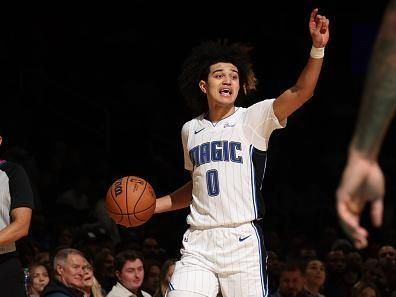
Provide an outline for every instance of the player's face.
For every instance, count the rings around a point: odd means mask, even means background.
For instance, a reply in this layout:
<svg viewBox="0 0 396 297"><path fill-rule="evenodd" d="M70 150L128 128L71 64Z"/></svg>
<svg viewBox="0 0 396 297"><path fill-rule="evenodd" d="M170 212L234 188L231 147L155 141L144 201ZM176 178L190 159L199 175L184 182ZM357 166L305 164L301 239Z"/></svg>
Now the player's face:
<svg viewBox="0 0 396 297"><path fill-rule="evenodd" d="M0 147L2 143L2 137L0 135Z"/></svg>
<svg viewBox="0 0 396 297"><path fill-rule="evenodd" d="M199 85L202 91L206 94L208 99L209 107L214 106L220 106L222 107L233 106L238 94L240 87L238 70L236 66L230 63L217 63L210 66L210 70L207 82L203 81L204 80L200 81Z"/></svg>
<svg viewBox="0 0 396 297"><path fill-rule="evenodd" d="M138 289L141 287L144 277L144 273L143 262L139 259L135 259L137 260L131 261L127 260L122 269L122 271L118 272L117 270L116 275L120 283L129 290L136 294Z"/></svg>

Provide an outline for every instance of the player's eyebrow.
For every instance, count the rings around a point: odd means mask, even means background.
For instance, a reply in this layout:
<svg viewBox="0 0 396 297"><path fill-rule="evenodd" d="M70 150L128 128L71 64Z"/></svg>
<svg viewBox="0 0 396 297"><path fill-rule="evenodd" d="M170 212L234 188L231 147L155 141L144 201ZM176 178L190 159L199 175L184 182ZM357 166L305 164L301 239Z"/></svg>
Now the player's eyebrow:
<svg viewBox="0 0 396 297"><path fill-rule="evenodd" d="M214 74L215 73L224 71L226 69L217 69L212 72ZM231 69L232 72L239 73L237 69Z"/></svg>

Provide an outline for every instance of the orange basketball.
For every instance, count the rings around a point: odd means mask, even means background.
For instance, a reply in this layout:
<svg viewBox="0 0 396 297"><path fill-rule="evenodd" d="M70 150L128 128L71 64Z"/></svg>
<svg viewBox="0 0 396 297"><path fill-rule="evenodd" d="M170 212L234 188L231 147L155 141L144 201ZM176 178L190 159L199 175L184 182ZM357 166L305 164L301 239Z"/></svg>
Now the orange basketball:
<svg viewBox="0 0 396 297"><path fill-rule="evenodd" d="M154 212L156 204L156 195L151 185L145 179L135 176L126 176L115 181L110 187L107 193L105 201L106 203L106 208L109 215L116 223L128 227L135 227L143 224L151 218Z"/></svg>

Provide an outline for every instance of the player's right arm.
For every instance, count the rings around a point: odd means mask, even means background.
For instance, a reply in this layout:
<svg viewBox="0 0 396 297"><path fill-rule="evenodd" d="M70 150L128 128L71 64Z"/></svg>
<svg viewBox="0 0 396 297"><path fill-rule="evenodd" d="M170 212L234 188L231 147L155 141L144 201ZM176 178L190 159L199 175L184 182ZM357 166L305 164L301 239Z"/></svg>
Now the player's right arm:
<svg viewBox="0 0 396 297"><path fill-rule="evenodd" d="M192 200L192 196L193 184L191 180L179 188L175 191L168 195L158 198L156 202L156 207L154 213L159 213L177 210L190 206ZM184 155L185 167L190 173L191 178L192 174L193 165L189 155L187 146L189 133L192 128L191 126L191 120L183 125L181 133Z"/></svg>
<svg viewBox="0 0 396 297"><path fill-rule="evenodd" d="M337 190L337 210L341 225L348 236L353 240L356 247L361 248L367 246L367 230L360 226L360 215L366 203L371 203L371 217L374 225L379 226L382 222L384 187L384 177L378 162L378 156L386 132L396 110L396 0L391 0L384 15L383 23L378 35L371 59L358 120L350 147L347 164L344 170L340 184Z"/></svg>
<svg viewBox="0 0 396 297"><path fill-rule="evenodd" d="M191 203L192 199L192 181L190 181L172 193L162 197L156 199L156 207L154 213L161 213L165 212L172 211L188 207Z"/></svg>

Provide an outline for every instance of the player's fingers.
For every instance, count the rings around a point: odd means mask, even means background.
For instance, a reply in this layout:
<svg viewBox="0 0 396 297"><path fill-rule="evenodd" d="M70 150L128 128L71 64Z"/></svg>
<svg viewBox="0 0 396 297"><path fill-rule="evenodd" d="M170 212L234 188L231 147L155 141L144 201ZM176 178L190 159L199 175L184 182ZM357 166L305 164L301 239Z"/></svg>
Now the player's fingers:
<svg viewBox="0 0 396 297"><path fill-rule="evenodd" d="M371 206L371 211L370 209L372 222L374 226L378 227L382 225L383 215L383 201L382 199L379 199L372 201Z"/></svg>
<svg viewBox="0 0 396 297"><path fill-rule="evenodd" d="M364 237L354 240L354 246L358 249L362 249L366 247L367 247L368 243L367 238L365 237Z"/></svg>
<svg viewBox="0 0 396 297"><path fill-rule="evenodd" d="M328 30L329 20L325 17L323 17L322 25L320 31L320 33L324 34Z"/></svg>
<svg viewBox="0 0 396 297"><path fill-rule="evenodd" d="M348 237L353 240L356 247L364 247L367 242L367 238L368 234L366 230L360 226L359 221L359 212L353 211L354 205L350 203L350 197L341 191L337 191L337 203L336 207L340 222L341 226Z"/></svg>
<svg viewBox="0 0 396 297"><path fill-rule="evenodd" d="M358 226L359 214L357 205L354 203L352 203L351 197L346 192L342 190L338 190L336 194L337 197L336 202L336 207L339 217L349 225L354 227L354 228Z"/></svg>
<svg viewBox="0 0 396 297"><path fill-rule="evenodd" d="M348 237L352 240L355 247L359 249L361 249L367 246L367 240L368 234L367 230L363 228L359 225L357 220L352 220L352 224L350 223L351 221L343 220L343 217L340 217L340 224L343 230Z"/></svg>
<svg viewBox="0 0 396 297"><path fill-rule="evenodd" d="M313 9L313 10L310 15L310 22L313 22L314 21L316 16L318 12L318 8L317 8Z"/></svg>

